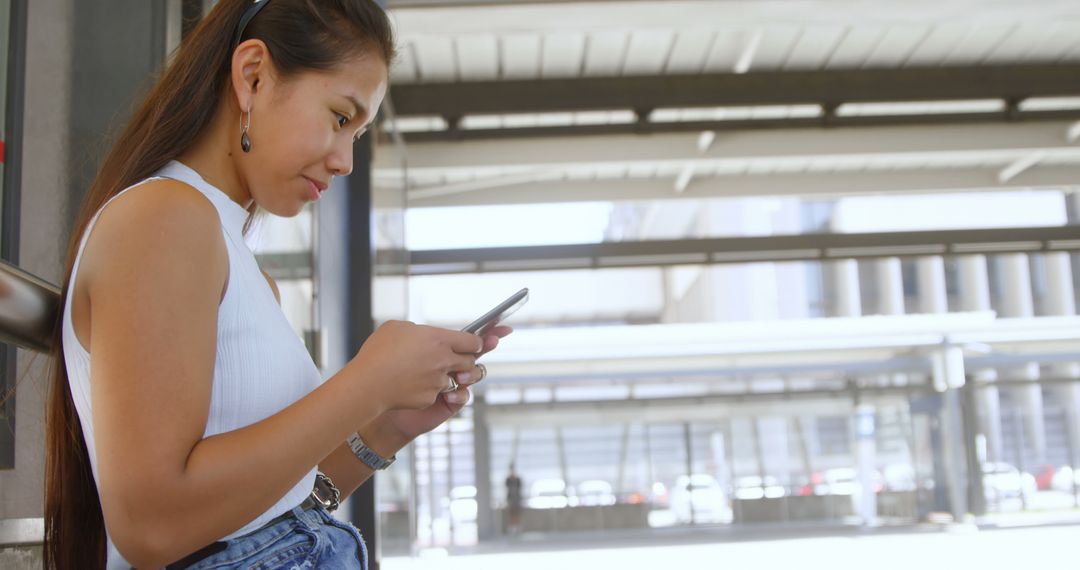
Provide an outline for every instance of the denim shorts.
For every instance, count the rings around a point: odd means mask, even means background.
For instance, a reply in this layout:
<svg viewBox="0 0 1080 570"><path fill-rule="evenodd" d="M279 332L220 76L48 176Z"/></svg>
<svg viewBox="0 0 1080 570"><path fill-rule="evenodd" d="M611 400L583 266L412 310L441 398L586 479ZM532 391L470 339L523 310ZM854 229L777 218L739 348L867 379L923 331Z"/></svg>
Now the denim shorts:
<svg viewBox="0 0 1080 570"><path fill-rule="evenodd" d="M368 566L366 546L358 530L348 522L338 521L321 506L307 510L297 507L292 510L290 515L277 522L227 541L224 549L187 567L187 570L267 570L272 569L367 570Z"/></svg>

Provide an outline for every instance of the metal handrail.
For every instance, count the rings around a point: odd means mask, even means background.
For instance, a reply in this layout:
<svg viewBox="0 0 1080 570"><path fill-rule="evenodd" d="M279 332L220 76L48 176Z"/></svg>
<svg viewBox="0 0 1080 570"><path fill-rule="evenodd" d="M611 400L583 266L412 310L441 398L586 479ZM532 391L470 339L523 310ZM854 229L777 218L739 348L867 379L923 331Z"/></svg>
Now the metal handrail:
<svg viewBox="0 0 1080 570"><path fill-rule="evenodd" d="M52 347L52 338L60 308L60 288L9 263L0 260L0 341L38 352L48 352ZM44 537L44 518L22 518L0 520L0 548L41 545Z"/></svg>
<svg viewBox="0 0 1080 570"><path fill-rule="evenodd" d="M48 352L52 347L52 339L57 317L60 310L60 288L13 265L0 260L0 341L38 352Z"/></svg>

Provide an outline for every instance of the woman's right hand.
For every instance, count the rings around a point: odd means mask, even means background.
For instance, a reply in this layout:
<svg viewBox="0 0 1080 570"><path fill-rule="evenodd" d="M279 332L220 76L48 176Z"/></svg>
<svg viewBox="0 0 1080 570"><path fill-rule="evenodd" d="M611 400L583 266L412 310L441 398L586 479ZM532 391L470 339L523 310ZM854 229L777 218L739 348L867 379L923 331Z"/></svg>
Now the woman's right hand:
<svg viewBox="0 0 1080 570"><path fill-rule="evenodd" d="M386 409L421 409L431 405L448 385L450 374L473 370L478 355L483 351L483 340L474 334L411 323L406 321L389 321L377 328L346 367L365 379L365 398L375 397L380 399Z"/></svg>

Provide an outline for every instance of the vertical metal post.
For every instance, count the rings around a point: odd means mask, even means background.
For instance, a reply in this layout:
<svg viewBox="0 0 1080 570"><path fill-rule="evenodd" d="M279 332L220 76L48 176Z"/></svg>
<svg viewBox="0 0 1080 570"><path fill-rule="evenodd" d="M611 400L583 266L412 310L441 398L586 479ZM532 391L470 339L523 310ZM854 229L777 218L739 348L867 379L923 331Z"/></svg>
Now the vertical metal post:
<svg viewBox="0 0 1080 570"><path fill-rule="evenodd" d="M693 460L692 445L691 426L687 421L683 426L684 443L685 447L686 470L688 481L688 492L690 512L690 519L692 525L696 522L696 518L693 499L694 495L693 472Z"/></svg>
<svg viewBox="0 0 1080 570"><path fill-rule="evenodd" d="M494 514L492 494L491 460L489 427L487 421L487 408L486 399L483 392L475 393L472 407L473 417L474 478L477 490L477 527L478 541L482 542L495 536Z"/></svg>
<svg viewBox="0 0 1080 570"><path fill-rule="evenodd" d="M453 448L453 429L454 419L452 418L445 423L447 455L446 478L447 476L447 499L452 502L453 498L454 481L453 458L454 453ZM456 545L456 527L452 508L449 508L447 513L449 522L450 545Z"/></svg>
<svg viewBox="0 0 1080 570"><path fill-rule="evenodd" d="M961 405L961 411L965 444L965 453L967 468L967 491L969 510L976 516L983 516L986 512L986 503L981 461L977 446L979 433L978 429L977 388L973 377L969 376L967 382L960 390L962 398Z"/></svg>
<svg viewBox="0 0 1080 570"><path fill-rule="evenodd" d="M355 354L374 330L372 290L374 249L371 224L371 169L373 138L368 132L353 146L353 171L348 178L347 207L348 214L347 241L343 246L347 263L348 290L346 313L350 316L347 321L346 354ZM373 476L351 495L351 521L362 533L368 548L370 570L380 570L380 559L376 499L376 487L378 476Z"/></svg>
<svg viewBox="0 0 1080 570"><path fill-rule="evenodd" d="M22 153L26 56L27 0L12 0L10 4L8 49L5 121L5 161L3 166L2 203L0 226L0 259L18 267L19 263L21 205ZM15 385L17 372L17 349L12 345L0 345L0 370L3 374L0 384L0 419L7 419L0 423L0 469L15 468L15 425L16 403L15 394L8 394Z"/></svg>

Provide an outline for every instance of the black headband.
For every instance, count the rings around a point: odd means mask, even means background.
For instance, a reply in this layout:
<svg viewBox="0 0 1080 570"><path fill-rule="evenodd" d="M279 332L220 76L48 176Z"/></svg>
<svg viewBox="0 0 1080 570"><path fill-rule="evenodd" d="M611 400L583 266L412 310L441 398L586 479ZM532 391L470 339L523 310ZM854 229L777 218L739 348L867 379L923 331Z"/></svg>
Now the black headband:
<svg viewBox="0 0 1080 570"><path fill-rule="evenodd" d="M232 45L234 50L239 45L244 31L250 22L258 13L263 7L269 3L269 0L254 0L252 4L244 13L239 22L234 41Z"/></svg>

